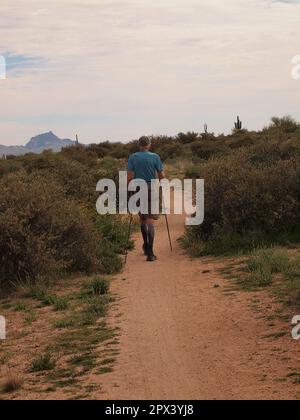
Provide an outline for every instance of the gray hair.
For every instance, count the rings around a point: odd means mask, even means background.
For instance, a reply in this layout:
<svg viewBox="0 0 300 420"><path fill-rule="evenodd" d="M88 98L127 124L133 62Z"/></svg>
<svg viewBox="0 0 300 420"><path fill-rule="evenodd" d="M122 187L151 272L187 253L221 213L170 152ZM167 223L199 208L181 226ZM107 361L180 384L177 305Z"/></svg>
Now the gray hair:
<svg viewBox="0 0 300 420"><path fill-rule="evenodd" d="M148 137L144 136L140 138L138 142L139 146L142 147L150 146L151 144L151 139Z"/></svg>

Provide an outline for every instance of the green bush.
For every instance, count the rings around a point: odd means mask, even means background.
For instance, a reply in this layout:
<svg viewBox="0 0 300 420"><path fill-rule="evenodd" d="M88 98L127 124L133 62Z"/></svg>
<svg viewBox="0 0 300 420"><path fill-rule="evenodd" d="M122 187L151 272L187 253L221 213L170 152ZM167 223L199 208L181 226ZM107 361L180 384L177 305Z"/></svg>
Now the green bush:
<svg viewBox="0 0 300 420"><path fill-rule="evenodd" d="M75 200L87 206L94 207L97 195L95 190L95 186L98 179L97 174L97 168L91 168L76 160L72 160L64 156L64 154L55 154L51 152L45 152L41 155L32 155L19 158L22 163L23 167L29 175L36 176L47 180L51 180L59 185L69 200Z"/></svg>
<svg viewBox="0 0 300 420"><path fill-rule="evenodd" d="M29 280L33 282L42 277L54 277L59 274L78 271L87 273L96 272L99 265L97 244L101 241L101 236L96 230L86 210L73 202L67 199L61 187L51 180L40 177L27 176L22 171L8 177L0 183L0 283L2 287Z"/></svg>
<svg viewBox="0 0 300 420"><path fill-rule="evenodd" d="M109 291L110 286L110 282L106 279L100 278L96 278L92 281L91 286L92 290L94 295L98 296L99 295L104 295L108 293Z"/></svg>
<svg viewBox="0 0 300 420"><path fill-rule="evenodd" d="M30 372L35 373L40 372L49 371L53 370L56 366L56 362L53 358L49 353L45 353L47 354L42 354L34 359L31 364Z"/></svg>
<svg viewBox="0 0 300 420"><path fill-rule="evenodd" d="M66 157L68 159L72 162L76 161L83 165L88 167L91 168L96 168L96 167L98 163L98 156L96 152L96 151L90 149L82 145L78 145L74 147L67 147L62 150L60 154L60 156Z"/></svg>
<svg viewBox="0 0 300 420"><path fill-rule="evenodd" d="M216 159L212 159L199 166L198 176L205 179L205 219L203 225L187 229L184 241L188 248L192 247L188 244L198 244L196 248L199 254L214 253L216 254L244 249L248 249L271 242L277 243L288 238L300 240L300 159L297 153L292 153L288 144L284 145L273 143L262 147L261 143L255 147L251 147L231 153L231 155ZM269 154L264 151L269 150Z"/></svg>

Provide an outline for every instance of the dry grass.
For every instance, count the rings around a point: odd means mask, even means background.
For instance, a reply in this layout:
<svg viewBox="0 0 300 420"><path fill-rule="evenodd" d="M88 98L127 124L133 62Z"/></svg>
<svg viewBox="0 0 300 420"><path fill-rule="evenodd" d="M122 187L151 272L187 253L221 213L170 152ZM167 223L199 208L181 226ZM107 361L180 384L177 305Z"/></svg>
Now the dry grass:
<svg viewBox="0 0 300 420"><path fill-rule="evenodd" d="M104 367L112 369L118 342L112 343L117 337L117 332L108 326L105 318L109 305L114 301L114 297L109 293L109 280L105 278L96 276L75 278L69 281L65 279L56 282L47 288L33 287L24 288L12 298L0 301L0 308L4 315L10 319L10 337L0 348L0 384L3 378L3 385L0 390L4 395L1 399L40 399L44 397L51 398L75 398L79 392L88 398L92 398L90 390L89 375L100 375L99 367ZM21 388L22 382L8 378L6 370L10 368L12 359L15 377L22 377L26 386ZM63 313L55 309L55 304L58 300L51 297L56 297L63 302L66 296L68 304ZM20 302L26 306L27 311L15 311L16 306L21 307ZM109 359L109 365L102 366L103 361L108 363Z"/></svg>
<svg viewBox="0 0 300 420"><path fill-rule="evenodd" d="M15 375L11 374L9 374L7 378L3 380L0 386L1 392L2 393L6 394L14 392L22 388L23 384L23 380L19 377Z"/></svg>

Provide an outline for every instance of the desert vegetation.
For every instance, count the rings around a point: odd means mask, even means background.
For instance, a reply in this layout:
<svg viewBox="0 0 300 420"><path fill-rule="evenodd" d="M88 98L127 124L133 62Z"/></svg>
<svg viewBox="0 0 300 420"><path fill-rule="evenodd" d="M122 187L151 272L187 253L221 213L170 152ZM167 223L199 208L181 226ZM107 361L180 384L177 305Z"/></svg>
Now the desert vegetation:
<svg viewBox="0 0 300 420"><path fill-rule="evenodd" d="M126 168L126 158L137 149L137 141L126 143L103 142L85 147L81 145L67 147L57 154L47 151L40 155L28 154L23 157L11 157L0 161L0 205L1 259L0 278L1 290L21 281L36 281L74 272L93 273L97 272L110 274L119 270L122 265L119 255L124 252L126 245L126 223L118 217L101 217L96 214L95 208L96 196L95 187L97 180L103 177L117 178L118 170ZM206 124L203 133L180 133L176 136L152 136L153 150L161 155L173 175L205 179L205 221L203 225L188 229L183 240L184 245L194 256L240 252L271 244L281 244L298 241L300 237L300 164L300 124L289 117L274 117L269 125L259 132L252 132L242 128L242 123L239 118L231 134L226 136L210 133Z"/></svg>
<svg viewBox="0 0 300 420"><path fill-rule="evenodd" d="M291 242L298 242L300 238L300 198L299 194L300 176L300 133L299 124L286 116L282 119L274 118L269 126L259 133L250 133L245 130L234 131L222 144L217 140L213 149L213 141L209 141L205 148L211 148L210 156L193 163L191 167L187 168L186 175L205 179L205 222L200 226L187 230L183 243L193 255L220 254L248 251L258 247L274 244L287 244Z"/></svg>
<svg viewBox="0 0 300 420"><path fill-rule="evenodd" d="M6 342L1 342L0 353L0 365L1 369L0 384L0 394L5 398L16 398L36 395L37 398L50 398L54 395L64 395L64 398L88 398L91 392L99 388L87 378L102 375L111 371L117 354L118 336L118 331L108 326L105 318L109 306L115 299L110 290L110 282L107 277L97 276L88 277L66 278L63 282L57 281L48 286L44 284L28 284L24 285L0 303L1 310L11 322L9 338Z"/></svg>
<svg viewBox="0 0 300 420"><path fill-rule="evenodd" d="M93 382L96 376L111 372L118 352L118 330L108 326L105 318L109 305L113 305L117 297L110 292L110 276L122 270L124 252L128 246L128 220L118 216L99 216L96 211L96 183L102 177L118 179L118 172L125 169L128 156L137 150L137 141L126 143L105 143L67 147L57 154L47 150L40 155L30 154L20 157L10 156L0 161L0 305L1 313L13 322L10 339L0 347L0 366L4 373L0 386L0 392L14 398L22 396L49 397L64 394L64 398L88 398L94 392L99 392L99 383ZM174 137L152 136L153 150L160 154L166 165L167 175L171 177L205 178L205 222L200 226L187 228L181 240L182 245L194 258L209 255L221 257L223 267L221 275L234 281L234 290L253 292L267 289L276 300L289 308L300 308L300 256L299 252L300 224L300 124L289 117L275 118L262 131L254 132L244 129L239 119L230 135L216 135L205 128L203 133L181 133ZM17 348L19 358L13 363Z"/></svg>
<svg viewBox="0 0 300 420"><path fill-rule="evenodd" d="M28 155L14 159L0 160L0 189L1 193L0 206L0 231L1 235L0 250L1 257L0 286L2 293L22 283L45 283L52 279L75 273L104 273L111 274L120 270L122 263L120 256L124 252L127 245L126 222L115 216L102 217L96 214L95 205L97 197L95 187L98 179L104 176L113 177L117 174L120 163L115 159L109 157L100 162L95 154L80 147L67 149L59 154L45 152L41 155Z"/></svg>

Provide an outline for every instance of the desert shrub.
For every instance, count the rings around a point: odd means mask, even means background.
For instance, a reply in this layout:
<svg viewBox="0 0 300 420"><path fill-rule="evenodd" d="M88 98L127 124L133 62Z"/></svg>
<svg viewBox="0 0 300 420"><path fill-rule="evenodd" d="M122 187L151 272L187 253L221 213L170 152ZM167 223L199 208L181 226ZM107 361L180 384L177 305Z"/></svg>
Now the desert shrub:
<svg viewBox="0 0 300 420"><path fill-rule="evenodd" d="M243 148L256 144L259 140L259 136L254 132L250 132L247 130L234 130L231 136L228 136L228 137L225 142L226 147L231 149L232 150Z"/></svg>
<svg viewBox="0 0 300 420"><path fill-rule="evenodd" d="M66 296L58 296L53 294L49 294L47 291L44 292L38 296L38 300L40 300L41 304L45 306L53 306L54 310L57 311L64 311L68 309L69 307L69 298Z"/></svg>
<svg viewBox="0 0 300 420"><path fill-rule="evenodd" d="M100 295L104 295L108 293L109 291L110 286L110 282L106 279L104 278L100 278L96 277L91 283L91 288L93 292L93 294L97 296Z"/></svg>
<svg viewBox="0 0 300 420"><path fill-rule="evenodd" d="M82 203L94 205L96 198L95 186L97 181L96 170L91 170L90 168L75 160L71 160L65 157L61 154L55 154L51 152L46 152L41 155L33 155L20 158L24 168L28 174L35 176L39 176L45 179L52 179L55 183L59 184L65 193L70 199L74 199Z"/></svg>
<svg viewBox="0 0 300 420"><path fill-rule="evenodd" d="M34 359L33 360L31 364L30 371L31 372L33 373L42 372L54 370L56 366L56 362L52 356L51 354L47 353L40 355Z"/></svg>
<svg viewBox="0 0 300 420"><path fill-rule="evenodd" d="M45 281L56 276L78 272L89 273L97 272L107 274L115 273L122 268L122 260L118 254L122 254L128 245L127 240L128 224L117 216L103 216L97 215L95 207L97 197L96 186L98 179L105 177L118 179L118 171L124 166L123 162L111 157L100 160L97 168L93 168L71 158L76 151L75 147L68 157L50 152L46 152L40 155L31 154L18 158L14 161L1 161L0 169L5 168L0 179L0 262L0 286L4 288L20 282L35 283L42 279Z"/></svg>
<svg viewBox="0 0 300 420"><path fill-rule="evenodd" d="M9 159L3 160L5 159L1 159L0 162L0 179L4 176L18 171L18 170L22 169L22 163L18 161L15 159L13 160Z"/></svg>
<svg viewBox="0 0 300 420"><path fill-rule="evenodd" d="M86 147L86 150L94 153L98 158L98 159L102 159L108 157L110 157L116 159L125 159L129 156L130 152L130 148L128 144L126 144L118 142L113 143L106 141L108 142L104 142L97 144L91 144L90 146Z"/></svg>
<svg viewBox="0 0 300 420"><path fill-rule="evenodd" d="M84 311L84 315L89 317L88 318L89 323L90 322L94 319L105 316L107 311L107 302L104 301L100 299L96 295L96 297L90 299Z"/></svg>
<svg viewBox="0 0 300 420"><path fill-rule="evenodd" d="M106 274L113 274L120 271L123 263L120 255L125 254L125 250L132 250L134 246L134 242L130 239L128 242L128 234L129 220L126 218L121 218L117 216L107 215L98 217L95 223L96 228L101 237L101 254L99 258L101 265L101 273Z"/></svg>
<svg viewBox="0 0 300 420"><path fill-rule="evenodd" d="M128 242L128 227L129 221L126 217L121 219L117 216L106 215L99 217L96 221L96 229L100 232L104 245L107 249L111 248L115 253L120 254L124 253L128 246L128 244L131 250L133 246L133 241Z"/></svg>
<svg viewBox="0 0 300 420"><path fill-rule="evenodd" d="M55 276L64 272L74 272L79 271L89 273L97 270L98 264L97 245L101 239L100 234L96 231L88 213L73 201L66 199L63 189L52 180L34 176L29 176L25 173L21 172L6 177L0 184L0 275L0 286L7 286L20 281L30 280L34 282L41 277Z"/></svg>
<svg viewBox="0 0 300 420"><path fill-rule="evenodd" d="M287 142L283 140L281 141L269 141L266 137L264 142L259 142L253 146L247 149L247 153L246 157L249 163L259 166L261 165L265 166L274 164L278 161L289 160L295 157L300 156L300 149L292 143Z"/></svg>
<svg viewBox="0 0 300 420"><path fill-rule="evenodd" d="M192 153L194 157L196 157L207 160L213 156L221 153L220 147L216 147L218 146L212 142L209 142L200 140L200 141L192 143L191 146Z"/></svg>
<svg viewBox="0 0 300 420"><path fill-rule="evenodd" d="M182 147L180 143L172 142L171 143L167 143L159 148L157 148L157 152L160 156L162 160L164 162L177 159L182 158Z"/></svg>
<svg viewBox="0 0 300 420"><path fill-rule="evenodd" d="M128 151L124 146L124 144L120 143L114 143L114 146L111 152L110 151L110 156L115 159L122 160L127 159L129 156Z"/></svg>
<svg viewBox="0 0 300 420"><path fill-rule="evenodd" d="M125 161L121 161L114 158L110 156L109 156L102 159L100 159L98 167L96 174L97 178L97 181L102 178L108 178L113 179L118 182L119 171L122 170L126 170L126 165Z"/></svg>
<svg viewBox="0 0 300 420"><path fill-rule="evenodd" d="M278 154L278 150L270 157L265 159L265 165L258 157L263 157L261 150L250 148L245 151L233 153L229 156L209 161L199 167L199 176L205 179L205 222L200 226L187 229L184 243L194 244L198 242L197 248L200 253L217 253L246 248L250 249L269 241L278 241L282 238L288 238L290 234L296 235L300 230L300 196L299 191L300 179L299 158L284 153Z"/></svg>
<svg viewBox="0 0 300 420"><path fill-rule="evenodd" d="M128 152L128 156L129 155L138 151L139 150L138 146L138 142L139 141L136 140L132 141L125 145L124 146Z"/></svg>
<svg viewBox="0 0 300 420"><path fill-rule="evenodd" d="M201 178L200 177L200 175L201 169L199 165L190 165L186 168L185 173L186 178L191 179Z"/></svg>
<svg viewBox="0 0 300 420"><path fill-rule="evenodd" d="M85 146L81 145L76 146L63 148L60 154L61 156L65 157L73 162L76 161L87 167L91 168L95 168L97 165L98 161L98 157L97 152Z"/></svg>
<svg viewBox="0 0 300 420"><path fill-rule="evenodd" d="M177 136L178 141L183 144L187 144L192 143L200 138L198 133L193 132L190 132L186 133L179 133Z"/></svg>
<svg viewBox="0 0 300 420"><path fill-rule="evenodd" d="M270 126L268 128L272 130L273 128L281 130L282 132L289 133L294 133L298 128L299 130L299 123L296 121L290 116L285 116L283 117L272 117Z"/></svg>

